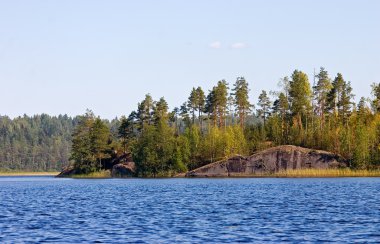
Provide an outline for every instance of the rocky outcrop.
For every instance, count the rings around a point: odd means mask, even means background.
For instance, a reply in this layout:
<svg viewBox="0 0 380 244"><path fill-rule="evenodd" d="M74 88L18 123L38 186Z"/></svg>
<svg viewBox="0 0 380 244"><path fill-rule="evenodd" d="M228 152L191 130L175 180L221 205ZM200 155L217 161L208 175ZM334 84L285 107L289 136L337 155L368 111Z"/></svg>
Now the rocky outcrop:
<svg viewBox="0 0 380 244"><path fill-rule="evenodd" d="M135 176L136 171L136 167L134 162L127 162L125 163L121 163L117 164L112 167L111 176L114 177L122 178L131 177Z"/></svg>
<svg viewBox="0 0 380 244"><path fill-rule="evenodd" d="M338 155L325 151L315 150L289 145L279 146L267 149L249 156L250 157L237 156L224 160L203 166L197 169L190 171L185 175L188 177L239 177L250 176L274 173L279 171L293 169L301 169L310 168L323 169L332 168L347 167L347 164L343 158Z"/></svg>
<svg viewBox="0 0 380 244"><path fill-rule="evenodd" d="M69 166L64 168L63 169L56 177L70 177L76 173L76 171L73 166Z"/></svg>

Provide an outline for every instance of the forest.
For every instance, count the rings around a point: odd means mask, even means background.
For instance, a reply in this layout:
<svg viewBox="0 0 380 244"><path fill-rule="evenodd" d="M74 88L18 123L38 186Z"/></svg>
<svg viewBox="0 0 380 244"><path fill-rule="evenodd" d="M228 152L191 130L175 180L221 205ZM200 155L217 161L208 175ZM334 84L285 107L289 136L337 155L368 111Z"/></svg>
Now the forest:
<svg viewBox="0 0 380 244"><path fill-rule="evenodd" d="M339 154L348 160L352 169L372 169L380 167L380 84L373 82L371 98L360 98L356 105L351 84L339 73L332 78L323 67L313 78L313 86L305 72L296 70L288 77L281 78L278 91L261 91L256 104L251 104L249 99L250 89L245 77L238 77L232 85L221 79L208 93L200 87L194 87L190 92L187 101L171 110L163 97L155 101L149 93L128 116L123 116L113 123L113 130L109 123L97 117L90 111L77 118L77 124L72 135L72 149L70 158L75 168L84 173L98 171L105 167L105 162L119 154L128 154L136 164L139 176L168 176L236 155L249 155L259 150L278 145L291 144L316 149L326 150Z"/></svg>
<svg viewBox="0 0 380 244"><path fill-rule="evenodd" d="M72 142L72 134L79 120L79 116L72 118L66 115L52 116L45 114L29 116L26 115L12 119L7 116L0 116L0 171L59 171L70 163L70 157ZM111 121L103 120L109 128L117 133L117 119Z"/></svg>
<svg viewBox="0 0 380 244"><path fill-rule="evenodd" d="M73 165L81 172L86 173L98 171L105 167L106 162L119 155L126 154L136 163L139 176L168 176L236 155L249 155L255 152L272 146L288 144L329 151L339 154L348 160L352 169L371 169L380 167L380 83L372 83L372 92L368 98L361 97L356 105L351 84L339 73L332 78L324 68L320 69L311 82L304 72L296 70L288 77L280 79L277 90L268 91L262 90L255 104L251 104L249 83L242 77L238 77L231 85L224 80L219 80L211 90L207 91L195 86L189 93L187 101L171 110L163 97L155 101L148 93L131 114L110 120L102 119L89 110L84 114L73 118L66 115L50 116L45 114L30 116L25 115L12 119L6 116L0 116L0 170L37 171L59 171L67 165Z"/></svg>

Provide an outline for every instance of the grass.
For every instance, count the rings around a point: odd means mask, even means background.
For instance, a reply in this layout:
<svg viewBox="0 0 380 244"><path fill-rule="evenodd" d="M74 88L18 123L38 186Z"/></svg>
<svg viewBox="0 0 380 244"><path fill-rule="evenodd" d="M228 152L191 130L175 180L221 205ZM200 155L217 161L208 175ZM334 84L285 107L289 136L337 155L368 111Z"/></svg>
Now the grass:
<svg viewBox="0 0 380 244"><path fill-rule="evenodd" d="M380 177L380 170L362 170L342 169L300 169L296 170L289 170L277 172L270 175L269 176L277 177L282 178L295 178L322 177L358 177Z"/></svg>
<svg viewBox="0 0 380 244"><path fill-rule="evenodd" d="M111 172L108 170L101 170L103 171L99 171L86 174L80 174L72 175L71 177L75 179L102 179L111 178Z"/></svg>
<svg viewBox="0 0 380 244"><path fill-rule="evenodd" d="M15 171L8 171L4 172L0 172L0 176L55 176L59 174L59 172L33 172Z"/></svg>
<svg viewBox="0 0 380 244"><path fill-rule="evenodd" d="M289 170L277 172L272 174L254 175L249 177L267 177L290 178L307 178L318 177L322 178L335 177L380 177L380 170L363 170L341 169L299 169L295 170ZM0 176L55 176L59 174L59 172L34 172L12 171L0 171ZM111 172L108 170L103 170L101 171L95 172L87 174L79 174L71 176L72 178L77 179L102 179L111 178ZM184 177L184 174L180 174L173 177ZM169 178L170 176L165 175Z"/></svg>

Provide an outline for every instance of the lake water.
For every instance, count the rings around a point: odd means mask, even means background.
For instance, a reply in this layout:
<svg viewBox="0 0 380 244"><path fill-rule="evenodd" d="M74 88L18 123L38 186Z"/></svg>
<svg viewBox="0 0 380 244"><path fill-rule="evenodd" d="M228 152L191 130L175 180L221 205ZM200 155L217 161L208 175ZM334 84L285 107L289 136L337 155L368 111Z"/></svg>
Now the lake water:
<svg viewBox="0 0 380 244"><path fill-rule="evenodd" d="M127 179L91 180L57 179L50 177L0 177L0 243L30 242L99 243L181 243L276 242L323 242L327 241L348 242L380 242L380 178L295 179Z"/></svg>

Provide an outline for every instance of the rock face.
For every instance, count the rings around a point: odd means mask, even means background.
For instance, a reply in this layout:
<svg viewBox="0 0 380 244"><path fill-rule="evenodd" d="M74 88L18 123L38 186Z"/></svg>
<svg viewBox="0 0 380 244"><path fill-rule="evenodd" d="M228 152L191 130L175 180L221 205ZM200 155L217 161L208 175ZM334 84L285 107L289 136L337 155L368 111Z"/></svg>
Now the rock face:
<svg viewBox="0 0 380 244"><path fill-rule="evenodd" d="M76 173L75 169L73 168L75 167L69 166L67 167L66 167L55 177L62 177L60 178L66 177L70 177Z"/></svg>
<svg viewBox="0 0 380 244"><path fill-rule="evenodd" d="M134 162L127 162L125 163L121 163L117 164L112 167L111 176L120 178L131 177L135 176L136 171L136 167Z"/></svg>
<svg viewBox="0 0 380 244"><path fill-rule="evenodd" d="M303 169L308 168L323 169L332 168L347 167L347 164L343 158L338 155L325 151L315 150L289 145L279 146L267 149L247 157L237 156L224 160L210 164L204 166L186 173L186 177L237 177L252 176L262 174L274 173L279 171L293 169Z"/></svg>

